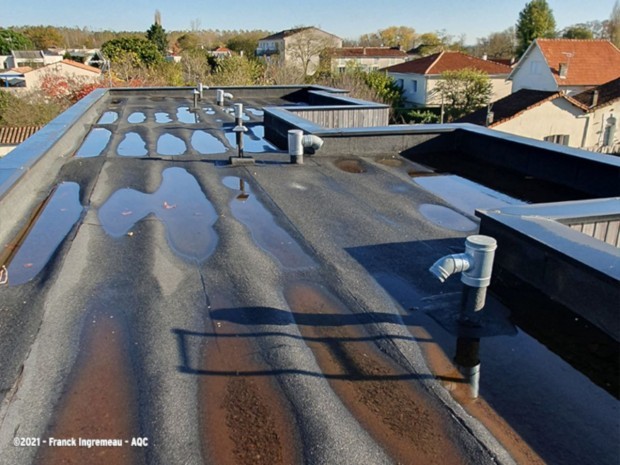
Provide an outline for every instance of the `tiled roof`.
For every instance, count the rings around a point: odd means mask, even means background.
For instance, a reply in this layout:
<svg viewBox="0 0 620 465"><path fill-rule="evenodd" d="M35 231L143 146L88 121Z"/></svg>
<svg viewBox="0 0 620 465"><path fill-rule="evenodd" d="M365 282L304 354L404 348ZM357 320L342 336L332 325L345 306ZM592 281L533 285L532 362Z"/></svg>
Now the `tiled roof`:
<svg viewBox="0 0 620 465"><path fill-rule="evenodd" d="M364 57L402 58L404 59L407 57L407 53L397 48L385 47L344 47L332 49L333 53L332 57L340 57L344 58L349 57L353 58Z"/></svg>
<svg viewBox="0 0 620 465"><path fill-rule="evenodd" d="M447 71L453 71L465 69L474 69L485 72L491 75L500 75L504 74L508 75L511 71L510 67L499 63L474 57L460 52L445 51L440 53L435 54L415 60L385 68L383 70L391 72L408 73L430 75L437 75Z"/></svg>
<svg viewBox="0 0 620 465"><path fill-rule="evenodd" d="M24 141L32 135L42 128L42 126L26 126L24 127L0 127L0 144L5 145L17 145Z"/></svg>
<svg viewBox="0 0 620 465"><path fill-rule="evenodd" d="M12 55L16 58L21 59L42 59L44 58L43 53L42 51L32 51L18 50L14 50L16 51L12 51Z"/></svg>
<svg viewBox="0 0 620 465"><path fill-rule="evenodd" d="M340 38L334 35L321 30L315 27L311 26L309 27L305 27L295 28L287 30L284 30L266 37L260 39L260 41L267 41L280 40L290 36L309 29L315 29L318 31L331 35L340 39Z"/></svg>
<svg viewBox="0 0 620 465"><path fill-rule="evenodd" d="M62 63L89 71L96 73L101 74L101 70L95 67L94 67L87 65L71 60L66 59L62 61Z"/></svg>
<svg viewBox="0 0 620 465"><path fill-rule="evenodd" d="M535 42L543 54L557 83L562 86L583 85L600 85L610 81L620 76L620 50L607 40L545 39L537 39ZM567 74L565 78L560 77L559 73L560 63L568 63Z"/></svg>
<svg viewBox="0 0 620 465"><path fill-rule="evenodd" d="M562 96L562 93L557 91L541 91L535 90L523 89L516 92L494 102L491 109L494 115L494 122L488 126L493 127L517 116L527 110ZM484 126L486 124L487 112L487 108L482 108L456 121L460 123L471 123Z"/></svg>
<svg viewBox="0 0 620 465"><path fill-rule="evenodd" d="M25 66L24 67L20 67L12 68L9 70L7 71L11 71L17 73L24 74L29 72L33 70L33 68Z"/></svg>
<svg viewBox="0 0 620 465"><path fill-rule="evenodd" d="M614 80L592 89L583 92L572 97L575 100L590 108L591 110L608 104L620 99L620 76ZM594 91L598 91L598 101L596 106L592 107Z"/></svg>

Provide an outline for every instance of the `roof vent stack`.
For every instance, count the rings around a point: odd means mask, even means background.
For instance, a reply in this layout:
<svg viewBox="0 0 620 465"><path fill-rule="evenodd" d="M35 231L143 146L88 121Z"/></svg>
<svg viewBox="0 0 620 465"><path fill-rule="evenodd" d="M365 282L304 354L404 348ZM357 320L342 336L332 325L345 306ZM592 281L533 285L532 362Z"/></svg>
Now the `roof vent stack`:
<svg viewBox="0 0 620 465"><path fill-rule="evenodd" d="M598 90L594 90L592 96L591 108L596 107L598 103L599 97L599 92Z"/></svg>
<svg viewBox="0 0 620 465"><path fill-rule="evenodd" d="M560 63L559 66L559 74L560 78L565 79L566 79L568 71L568 63Z"/></svg>

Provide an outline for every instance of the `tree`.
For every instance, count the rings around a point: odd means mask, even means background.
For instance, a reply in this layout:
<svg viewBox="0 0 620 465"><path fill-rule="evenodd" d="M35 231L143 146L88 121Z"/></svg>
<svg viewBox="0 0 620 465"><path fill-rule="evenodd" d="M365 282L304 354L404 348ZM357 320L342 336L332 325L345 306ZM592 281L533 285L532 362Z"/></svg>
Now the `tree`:
<svg viewBox="0 0 620 465"><path fill-rule="evenodd" d="M420 35L417 41L416 45L415 50L418 54L422 56L426 56L441 52L447 48L447 44L443 40L437 33L432 32L426 33Z"/></svg>
<svg viewBox="0 0 620 465"><path fill-rule="evenodd" d="M159 11L157 9L155 16L155 21L148 30L146 34L148 40L152 42L158 49L162 56L166 56L168 48L168 41L166 33L164 29L161 25L161 16Z"/></svg>
<svg viewBox="0 0 620 465"><path fill-rule="evenodd" d="M448 121L452 121L472 112L481 107L487 105L490 101L492 93L492 84L487 74L481 71L474 69L464 69L455 71L446 71L441 74L440 81L435 88L435 92L440 95L448 117Z"/></svg>
<svg viewBox="0 0 620 465"><path fill-rule="evenodd" d="M518 56L522 55L536 38L551 38L555 37L555 29L556 25L553 13L546 0L531 0L519 14L519 18L516 27L516 32L518 44L517 50Z"/></svg>
<svg viewBox="0 0 620 465"><path fill-rule="evenodd" d="M233 56L229 58L217 61L214 73L208 79L206 83L211 86L220 85L241 85L239 86L261 84L263 75L263 67L261 63L256 60L250 59L244 56Z"/></svg>
<svg viewBox="0 0 620 465"><path fill-rule="evenodd" d="M294 34L290 36L286 46L287 61L290 57L291 62L300 67L305 75L310 75L314 73L319 63L319 57L324 50L335 46L335 41L317 29L312 27L302 27Z"/></svg>
<svg viewBox="0 0 620 465"><path fill-rule="evenodd" d="M101 48L103 55L114 63L127 62L132 64L132 66L151 66L163 61L163 56L154 44L150 41L146 39L138 37L124 37L111 40L103 44Z"/></svg>
<svg viewBox="0 0 620 465"><path fill-rule="evenodd" d="M200 44L199 39L197 35L192 33L187 33L182 35L177 39L176 43L181 50L182 51L188 51L198 49Z"/></svg>
<svg viewBox="0 0 620 465"><path fill-rule="evenodd" d="M503 59L509 59L515 57L515 30L513 26L501 32L492 32L488 37L477 39L477 43L472 52L477 56L481 56L486 55L490 58Z"/></svg>
<svg viewBox="0 0 620 465"><path fill-rule="evenodd" d="M33 26L23 29L23 33L29 38L37 49L47 49L64 45L64 40L63 36L58 29L51 26Z"/></svg>
<svg viewBox="0 0 620 465"><path fill-rule="evenodd" d="M609 34L609 39L616 47L620 48L620 4L618 0L616 0L609 19L608 28Z"/></svg>
<svg viewBox="0 0 620 465"><path fill-rule="evenodd" d="M382 72L372 71L373 72L363 73L363 78L366 85L375 91L380 99L385 103L391 105L393 109L403 106L404 100L403 96L404 92L402 88L397 84L393 78Z"/></svg>
<svg viewBox="0 0 620 465"><path fill-rule="evenodd" d="M24 50L31 49L33 45L29 38L22 34L14 31L10 29L0 29L0 55L10 55L12 50Z"/></svg>
<svg viewBox="0 0 620 465"><path fill-rule="evenodd" d="M583 25L574 25L566 28L562 31L562 37L568 39L593 39L594 36L592 31L587 26Z"/></svg>
<svg viewBox="0 0 620 465"><path fill-rule="evenodd" d="M255 31L249 32L249 31L233 35L226 42L227 47L232 50L239 53L243 52L244 55L248 57L253 57L255 55L259 40L266 35L263 31Z"/></svg>

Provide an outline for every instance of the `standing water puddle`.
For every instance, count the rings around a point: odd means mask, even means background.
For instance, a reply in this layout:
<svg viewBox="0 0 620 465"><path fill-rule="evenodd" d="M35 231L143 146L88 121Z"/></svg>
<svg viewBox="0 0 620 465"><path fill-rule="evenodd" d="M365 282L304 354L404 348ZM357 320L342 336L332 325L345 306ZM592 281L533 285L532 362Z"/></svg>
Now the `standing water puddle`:
<svg viewBox="0 0 620 465"><path fill-rule="evenodd" d="M99 219L106 233L114 237L125 236L136 223L152 213L164 224L168 242L172 250L180 256L190 261L204 261L211 255L217 243L217 236L213 228L218 216L213 206L208 200L194 177L183 168L169 168L163 171L161 185L155 193L147 194L128 188L117 190L99 210Z"/></svg>
<svg viewBox="0 0 620 465"><path fill-rule="evenodd" d="M467 214L473 215L476 209L489 209L500 208L510 204L511 205L525 204L523 202L456 175L447 175L445 176L431 176L413 177L414 181L428 191L441 198L458 210Z"/></svg>
<svg viewBox="0 0 620 465"><path fill-rule="evenodd" d="M264 139L264 128L261 124L257 126L248 127L248 131L244 136L244 151L252 153L277 152L278 149ZM236 133L226 131L225 135L231 146L236 148Z"/></svg>
<svg viewBox="0 0 620 465"><path fill-rule="evenodd" d="M181 139L177 137L170 134L164 134L159 137L157 144L157 153L161 155L168 156L175 156L180 155L186 152L187 148L185 142Z"/></svg>
<svg viewBox="0 0 620 465"><path fill-rule="evenodd" d="M154 114L156 123L167 123L172 122L172 120L168 112L157 112Z"/></svg>
<svg viewBox="0 0 620 465"><path fill-rule="evenodd" d="M128 118L128 122L133 124L145 122L146 118L145 114L141 112L133 112Z"/></svg>
<svg viewBox="0 0 620 465"><path fill-rule="evenodd" d="M441 227L457 231L470 231L477 228L477 224L461 214L449 208L440 205L426 204L422 204L419 209L420 213L426 218L435 224Z"/></svg>
<svg viewBox="0 0 620 465"><path fill-rule="evenodd" d="M223 179L223 185L238 192L236 196L232 201L230 207L234 217L246 226L250 231L253 239L261 248L276 258L285 268L300 268L313 266L314 262L303 250L295 240L282 228L276 222L273 216L253 194L249 184L239 177L230 176Z"/></svg>
<svg viewBox="0 0 620 465"><path fill-rule="evenodd" d="M250 113L255 116L260 117L264 116L264 111L253 108L246 108L246 111Z"/></svg>
<svg viewBox="0 0 620 465"><path fill-rule="evenodd" d="M118 118L118 113L113 111L106 111L102 116L98 122L98 124L111 124L115 122Z"/></svg>
<svg viewBox="0 0 620 465"><path fill-rule="evenodd" d="M192 113L188 107L179 107L177 110L177 118L180 122L190 124L194 124L199 122L198 120L197 113L193 112Z"/></svg>
<svg viewBox="0 0 620 465"><path fill-rule="evenodd" d="M71 182L66 182L59 185L52 195L24 241L8 266L8 277L10 286L23 284L34 278L45 266L58 247L79 219L83 209L79 199L79 184Z"/></svg>
<svg viewBox="0 0 620 465"><path fill-rule="evenodd" d="M146 156L148 152L146 147L146 143L138 133L132 132L128 132L125 136L119 145L117 149L117 154L121 156L126 156L137 157Z"/></svg>
<svg viewBox="0 0 620 465"><path fill-rule="evenodd" d="M76 154L76 157L83 158L95 157L100 155L110 140L111 133L108 129L102 128L93 128L84 141Z"/></svg>
<svg viewBox="0 0 620 465"><path fill-rule="evenodd" d="M221 141L211 134L205 131L196 131L192 134L191 143L192 147L197 151L202 154L212 154L225 153L228 149Z"/></svg>
<svg viewBox="0 0 620 465"><path fill-rule="evenodd" d="M207 115L214 115L215 113L215 109L214 111L212 107L205 107L207 108L203 108L203 109Z"/></svg>

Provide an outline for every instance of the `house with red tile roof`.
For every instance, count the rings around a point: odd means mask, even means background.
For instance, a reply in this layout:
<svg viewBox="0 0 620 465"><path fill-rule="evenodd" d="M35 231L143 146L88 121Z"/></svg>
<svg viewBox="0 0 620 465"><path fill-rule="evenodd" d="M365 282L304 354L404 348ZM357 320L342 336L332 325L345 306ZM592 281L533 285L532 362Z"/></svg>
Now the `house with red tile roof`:
<svg viewBox="0 0 620 465"><path fill-rule="evenodd" d="M574 95L594 87L599 86L620 76L620 51L608 40L549 39L539 38L534 41L526 51L512 71L509 78L512 82L512 88L513 92L523 89L550 91L563 91L568 95Z"/></svg>
<svg viewBox="0 0 620 465"><path fill-rule="evenodd" d="M18 145L23 142L43 127L41 126L29 126L19 127L10 126L6 127L0 127L0 157L4 156L10 152Z"/></svg>
<svg viewBox="0 0 620 465"><path fill-rule="evenodd" d="M620 153L620 131L618 131L618 114L620 110L620 76L612 81L572 96L567 95L564 91L549 91L521 89L510 95L493 103L489 111L485 108L464 117L456 122L477 124L513 134L599 152L610 153Z"/></svg>
<svg viewBox="0 0 620 465"><path fill-rule="evenodd" d="M491 101L497 100L511 93L511 83L506 81L511 71L510 66L471 56L461 52L451 51L444 51L429 56L388 67L383 69L404 89L404 97L414 106L420 107L439 106L442 98L433 90L441 80L442 73L446 71L457 71L465 69L476 69L489 75L493 88Z"/></svg>
<svg viewBox="0 0 620 465"><path fill-rule="evenodd" d="M80 81L84 83L98 81L102 75L101 69L70 60L64 60L43 67L34 69L30 68L17 68L0 73L0 80L4 85L3 89L11 91L24 93L39 90L46 77L50 76L59 77ZM14 85L7 85L16 82L18 82Z"/></svg>
<svg viewBox="0 0 620 465"><path fill-rule="evenodd" d="M349 67L356 67L365 71L372 71L403 63L408 59L407 53L398 47L343 47L330 49L331 65L332 71L344 72Z"/></svg>

